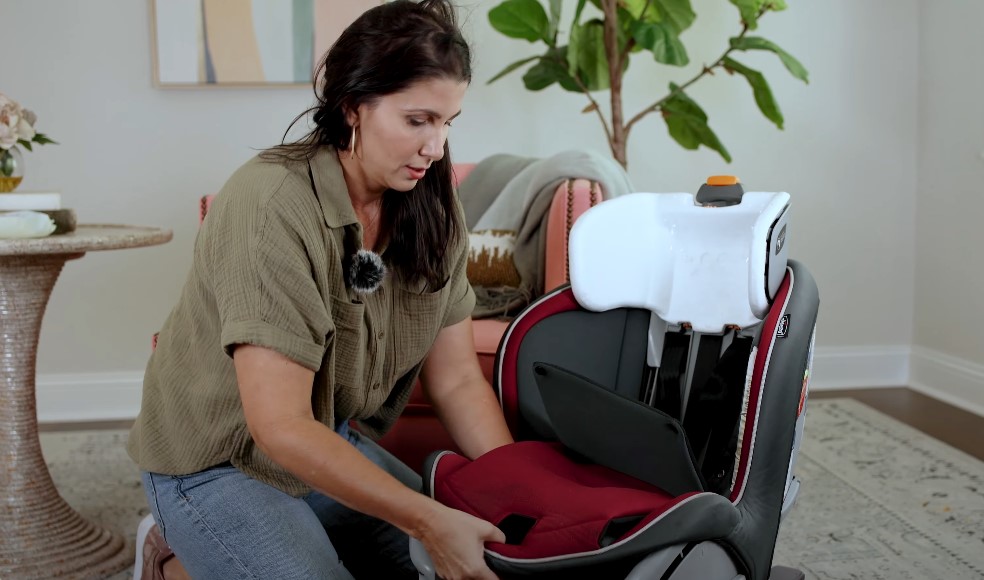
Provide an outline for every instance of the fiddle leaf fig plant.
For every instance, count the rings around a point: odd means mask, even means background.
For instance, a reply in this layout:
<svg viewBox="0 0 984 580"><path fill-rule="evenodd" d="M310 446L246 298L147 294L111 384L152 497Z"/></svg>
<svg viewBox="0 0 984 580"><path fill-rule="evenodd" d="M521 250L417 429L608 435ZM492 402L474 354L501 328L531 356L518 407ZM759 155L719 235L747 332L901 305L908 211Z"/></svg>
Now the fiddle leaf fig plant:
<svg viewBox="0 0 984 580"><path fill-rule="evenodd" d="M583 113L595 113L601 121L614 158L627 167L627 142L631 131L640 120L651 113L660 113L672 138L684 148L694 150L702 145L716 151L729 163L732 157L709 125L707 114L685 91L697 81L720 70L744 78L751 87L756 104L766 118L782 129L785 120L763 73L739 62L740 54L752 51L772 52L795 78L808 83L808 72L798 60L774 43L764 38L749 35L767 13L787 9L786 0L729 0L739 11L741 28L729 39L720 57L710 64L705 64L699 73L681 83L670 83L667 93L629 118L623 108L622 82L634 54L646 53L660 64L677 67L687 66L691 62L681 36L697 19L689 0L570 0L567 4L576 4L569 28L562 34L562 0L547 0L546 8L537 0L505 0L488 12L491 26L505 36L545 45L543 52L510 64L487 82L492 83L525 66L530 65L522 77L525 87L532 91L540 91L556 83L564 90L582 93L589 99ZM600 91L609 91L609 107L607 118L594 94ZM589 2L600 14L587 18L584 13Z"/></svg>

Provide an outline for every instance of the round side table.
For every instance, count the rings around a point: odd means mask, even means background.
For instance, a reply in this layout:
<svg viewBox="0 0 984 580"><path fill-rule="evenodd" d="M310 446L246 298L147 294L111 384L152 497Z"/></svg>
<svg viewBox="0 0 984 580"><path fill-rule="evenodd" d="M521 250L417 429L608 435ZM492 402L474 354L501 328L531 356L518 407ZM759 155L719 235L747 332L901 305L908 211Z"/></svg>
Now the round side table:
<svg viewBox="0 0 984 580"><path fill-rule="evenodd" d="M66 261L82 257L86 252L151 246L168 242L173 235L170 230L123 225L81 225L74 232L37 239L0 239L0 578L101 578L120 571L133 563L132 546L118 533L103 529L85 519L66 503L55 488L43 457L38 437L35 386L36 358L42 318L55 283Z"/></svg>

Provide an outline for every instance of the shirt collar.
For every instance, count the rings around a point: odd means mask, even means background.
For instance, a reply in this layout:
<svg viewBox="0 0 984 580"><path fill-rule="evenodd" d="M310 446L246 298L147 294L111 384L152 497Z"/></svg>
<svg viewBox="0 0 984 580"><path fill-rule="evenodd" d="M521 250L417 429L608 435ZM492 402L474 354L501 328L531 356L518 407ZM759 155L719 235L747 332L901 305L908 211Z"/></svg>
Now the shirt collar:
<svg viewBox="0 0 984 580"><path fill-rule="evenodd" d="M331 228L338 228L354 225L360 233L359 242L361 246L361 226L355 213L344 177L342 166L339 160L337 150L331 146L326 146L319 149L309 161L309 165L312 175L316 194L320 204L326 225ZM380 255L388 248L389 240L387 236L383 238L377 251Z"/></svg>
<svg viewBox="0 0 984 580"><path fill-rule="evenodd" d="M344 226L358 223L357 218L348 191L341 166L335 148L330 146L326 146L319 149L309 161L310 168L317 197L321 206L325 223L332 228L339 228Z"/></svg>

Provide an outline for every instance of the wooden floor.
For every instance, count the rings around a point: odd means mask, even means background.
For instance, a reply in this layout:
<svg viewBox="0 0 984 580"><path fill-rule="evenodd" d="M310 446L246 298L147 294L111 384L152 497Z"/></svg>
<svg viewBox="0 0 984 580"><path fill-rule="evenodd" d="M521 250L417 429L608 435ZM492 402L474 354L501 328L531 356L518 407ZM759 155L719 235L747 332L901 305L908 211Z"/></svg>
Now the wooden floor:
<svg viewBox="0 0 984 580"><path fill-rule="evenodd" d="M810 395L813 399L844 397L853 398L875 409L984 461L984 418L903 387L891 388L813 391ZM133 421L42 424L40 431L62 431L84 429L100 429L129 428Z"/></svg>
<svg viewBox="0 0 984 580"><path fill-rule="evenodd" d="M871 389L824 391L812 391L809 396L814 399L842 397L853 398L877 410L984 461L984 417L968 412L904 387Z"/></svg>

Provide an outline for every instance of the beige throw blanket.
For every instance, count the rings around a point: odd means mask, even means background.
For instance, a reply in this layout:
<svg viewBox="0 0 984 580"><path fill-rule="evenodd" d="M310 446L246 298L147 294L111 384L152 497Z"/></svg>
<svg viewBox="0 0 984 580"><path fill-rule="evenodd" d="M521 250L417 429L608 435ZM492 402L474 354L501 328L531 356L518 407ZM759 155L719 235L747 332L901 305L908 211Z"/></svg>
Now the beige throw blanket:
<svg viewBox="0 0 984 580"><path fill-rule="evenodd" d="M568 178L582 178L600 183L604 200L633 190L624 168L609 157L588 151L566 151L543 159L528 158L505 154L494 155L480 162L459 186L459 193L469 231L486 230L510 230L516 232L514 260L521 282L518 288L507 287L493 288L474 286L478 301L472 317L477 318L513 315L543 293L547 214L557 186Z"/></svg>

